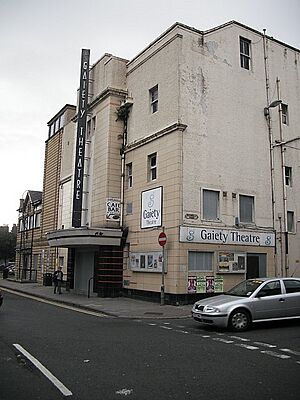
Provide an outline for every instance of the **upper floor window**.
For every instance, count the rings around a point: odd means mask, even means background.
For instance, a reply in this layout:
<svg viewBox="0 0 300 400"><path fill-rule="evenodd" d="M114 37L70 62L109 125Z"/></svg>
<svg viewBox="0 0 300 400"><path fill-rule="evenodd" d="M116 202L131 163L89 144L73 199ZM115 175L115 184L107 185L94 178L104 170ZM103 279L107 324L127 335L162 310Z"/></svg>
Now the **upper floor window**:
<svg viewBox="0 0 300 400"><path fill-rule="evenodd" d="M295 230L294 216L294 212L292 211L287 211L287 228L288 232L294 232Z"/></svg>
<svg viewBox="0 0 300 400"><path fill-rule="evenodd" d="M214 190L211 190L203 189L202 195L203 203L202 211L203 219L214 220L220 219L219 218L219 192Z"/></svg>
<svg viewBox="0 0 300 400"><path fill-rule="evenodd" d="M155 86L149 90L150 98L150 103L151 113L154 113L158 111L158 85Z"/></svg>
<svg viewBox="0 0 300 400"><path fill-rule="evenodd" d="M288 118L288 105L284 104L281 104L282 116L282 123L286 125L290 124L289 123Z"/></svg>
<svg viewBox="0 0 300 400"><path fill-rule="evenodd" d="M285 166L285 185L288 186L292 186L292 168L287 166Z"/></svg>
<svg viewBox="0 0 300 400"><path fill-rule="evenodd" d="M250 50L251 45L251 41L247 39L240 37L240 59L241 67L245 69L250 69L251 55L251 48Z"/></svg>
<svg viewBox="0 0 300 400"><path fill-rule="evenodd" d="M154 153L148 156L148 180L151 181L156 179L157 177L157 153Z"/></svg>
<svg viewBox="0 0 300 400"><path fill-rule="evenodd" d="M126 166L126 172L127 184L127 188L131 188L133 184L132 167L132 163L128 163Z"/></svg>
<svg viewBox="0 0 300 400"><path fill-rule="evenodd" d="M239 198L239 217L241 222L249 223L253 223L254 221L254 197L252 196L240 195Z"/></svg>

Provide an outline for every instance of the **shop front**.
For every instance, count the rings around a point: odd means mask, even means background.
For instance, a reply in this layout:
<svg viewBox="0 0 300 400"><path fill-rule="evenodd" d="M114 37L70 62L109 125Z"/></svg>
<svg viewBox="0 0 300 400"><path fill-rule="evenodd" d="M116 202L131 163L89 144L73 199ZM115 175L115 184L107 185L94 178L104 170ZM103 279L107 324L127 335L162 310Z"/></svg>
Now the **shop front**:
<svg viewBox="0 0 300 400"><path fill-rule="evenodd" d="M276 274L274 266L275 240L275 235L273 231L248 230L234 229L204 228L180 226L180 241L182 245L183 252L186 254L188 267L187 292L193 299L198 295L200 297L224 292L244 279L272 276Z"/></svg>

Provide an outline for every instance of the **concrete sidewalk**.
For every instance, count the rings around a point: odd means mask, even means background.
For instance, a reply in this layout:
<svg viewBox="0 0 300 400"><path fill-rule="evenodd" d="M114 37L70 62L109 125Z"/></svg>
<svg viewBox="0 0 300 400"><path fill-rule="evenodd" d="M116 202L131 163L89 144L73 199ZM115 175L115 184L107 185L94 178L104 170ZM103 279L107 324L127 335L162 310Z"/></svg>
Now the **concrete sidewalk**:
<svg viewBox="0 0 300 400"><path fill-rule="evenodd" d="M29 295L31 296L85 309L90 311L102 313L110 316L117 317L135 319L146 319L144 318L156 319L171 318L169 319L183 318L187 318L191 316L191 311L192 305L175 306L169 305L162 306L158 303L148 301L138 300L124 297L112 298L89 297L66 291L63 287L61 296L53 293L54 286L44 286L38 283L22 283L11 280L0 278L0 288L2 288L5 296L5 289ZM4 297L3 307L5 307L5 299Z"/></svg>

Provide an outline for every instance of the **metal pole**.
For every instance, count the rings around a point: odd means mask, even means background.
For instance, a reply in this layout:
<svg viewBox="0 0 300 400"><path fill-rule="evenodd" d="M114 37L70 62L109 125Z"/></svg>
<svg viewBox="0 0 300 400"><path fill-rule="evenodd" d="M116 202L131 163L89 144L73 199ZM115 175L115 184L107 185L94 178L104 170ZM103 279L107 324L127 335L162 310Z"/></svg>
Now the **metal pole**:
<svg viewBox="0 0 300 400"><path fill-rule="evenodd" d="M162 268L161 285L161 302L160 304L161 306L165 304L165 286L164 282L165 266L165 246L164 245L162 251L163 251ZM164 226L163 228L163 233L164 231Z"/></svg>

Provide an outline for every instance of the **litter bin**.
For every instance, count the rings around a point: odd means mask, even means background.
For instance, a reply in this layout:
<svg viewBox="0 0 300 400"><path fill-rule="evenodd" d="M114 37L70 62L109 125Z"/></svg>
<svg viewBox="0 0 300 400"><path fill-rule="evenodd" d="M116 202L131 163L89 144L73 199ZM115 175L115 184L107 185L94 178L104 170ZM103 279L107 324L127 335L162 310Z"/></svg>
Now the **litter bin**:
<svg viewBox="0 0 300 400"><path fill-rule="evenodd" d="M52 286L52 274L50 273L45 273L43 276L43 285L46 286Z"/></svg>
<svg viewBox="0 0 300 400"><path fill-rule="evenodd" d="M4 268L6 269L3 269L3 279L7 279L8 277L8 268Z"/></svg>

